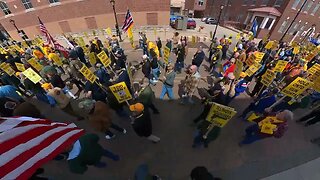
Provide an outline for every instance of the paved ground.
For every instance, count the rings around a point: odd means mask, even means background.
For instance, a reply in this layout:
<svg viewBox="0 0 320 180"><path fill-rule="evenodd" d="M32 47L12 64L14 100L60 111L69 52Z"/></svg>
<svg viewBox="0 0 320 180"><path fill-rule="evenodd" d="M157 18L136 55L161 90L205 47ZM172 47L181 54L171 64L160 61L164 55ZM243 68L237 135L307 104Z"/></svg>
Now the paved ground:
<svg viewBox="0 0 320 180"><path fill-rule="evenodd" d="M46 172L45 174L56 179L69 179L88 180L86 179L97 180L103 179L112 180L123 180L132 179L135 170L137 166L143 163L147 163L150 167L152 173L159 174L164 180L187 180L191 169L199 165L205 166L216 176L231 180L236 179L251 180L267 177L299 165L319 157L320 153L319 148L309 142L310 139L318 136L318 125L313 126L306 128L293 122L289 123L289 130L282 139L277 139L270 138L247 146L239 147L238 144L244 134L244 130L250 123L244 122L237 118L232 119L227 126L223 128L222 133L216 141L210 143L208 149L195 149L191 148L193 136L195 128L192 124L192 119L196 117L201 111L201 106L196 96L197 104L184 106L180 105L178 99L172 102L156 100L155 104L159 109L161 114L152 116L154 134L161 138L161 142L157 144L152 144L148 140L137 137L131 128L129 119L120 119L114 114L114 122L124 127L128 130L128 134L124 135L116 133L117 137L111 141L105 139L102 133L99 134L101 138L100 142L106 148L120 155L122 159L118 162L113 162L108 159L102 159L109 164L107 168L101 169L90 167L88 171L83 175L78 175L72 174L68 171L66 162L60 162L52 161L45 165ZM49 107L39 102L35 102L47 117L55 121L70 122L74 122L80 127L92 133L92 129L88 126L87 122L75 122L73 118L65 114L58 109ZM253 100L245 94L244 94L232 101L231 106L236 108L240 112ZM135 61L139 60L142 54L141 50L133 51L128 49L128 61ZM174 90L177 99L179 81L183 79L184 74L180 74L177 78ZM295 112L295 120L309 111L300 109ZM186 63L190 63L192 55L196 50L190 48ZM160 83L153 88L158 98L161 90ZM204 78L207 74L202 66L200 71ZM200 87L208 87L203 82ZM136 77L138 80L141 75L137 73ZM224 34L224 32L219 32L218 36ZM205 61L204 65L209 65ZM214 25L209 27L213 29Z"/></svg>

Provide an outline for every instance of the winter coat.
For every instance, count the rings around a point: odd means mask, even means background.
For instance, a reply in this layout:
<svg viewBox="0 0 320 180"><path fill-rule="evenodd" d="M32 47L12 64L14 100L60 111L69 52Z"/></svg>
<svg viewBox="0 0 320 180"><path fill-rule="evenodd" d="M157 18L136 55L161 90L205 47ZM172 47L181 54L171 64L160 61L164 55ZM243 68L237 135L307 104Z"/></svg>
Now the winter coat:
<svg viewBox="0 0 320 180"><path fill-rule="evenodd" d="M136 117L133 124L132 125L135 132L138 136L143 137L149 137L152 133L152 124L150 114L149 115L148 110L147 110L140 115Z"/></svg>
<svg viewBox="0 0 320 180"><path fill-rule="evenodd" d="M89 113L89 121L91 125L92 125L94 129L100 132L104 132L107 130L108 130L112 123L111 116L110 107L109 109L108 105L101 101L97 101L95 104L93 111Z"/></svg>

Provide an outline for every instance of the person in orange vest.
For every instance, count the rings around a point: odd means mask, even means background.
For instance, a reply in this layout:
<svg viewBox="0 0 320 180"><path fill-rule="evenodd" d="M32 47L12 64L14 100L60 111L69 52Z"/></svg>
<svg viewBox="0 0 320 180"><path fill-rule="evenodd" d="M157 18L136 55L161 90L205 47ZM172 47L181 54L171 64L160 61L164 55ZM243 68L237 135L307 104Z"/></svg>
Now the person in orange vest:
<svg viewBox="0 0 320 180"><path fill-rule="evenodd" d="M32 48L33 52L33 57L34 55L37 59L42 60L44 58L44 54L39 50L34 48Z"/></svg>

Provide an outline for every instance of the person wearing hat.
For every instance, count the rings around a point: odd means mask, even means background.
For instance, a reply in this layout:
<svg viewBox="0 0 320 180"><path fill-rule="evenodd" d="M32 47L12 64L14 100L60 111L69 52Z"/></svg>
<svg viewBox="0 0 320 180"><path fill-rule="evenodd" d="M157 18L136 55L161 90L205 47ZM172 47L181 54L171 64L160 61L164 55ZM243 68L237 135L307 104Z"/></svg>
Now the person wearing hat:
<svg viewBox="0 0 320 180"><path fill-rule="evenodd" d="M89 114L88 115L89 122L96 131L102 132L106 134L105 138L109 140L110 139L114 138L116 136L110 130L111 128L118 131L124 133L122 134L126 134L127 131L123 128L120 127L112 122L110 109L108 105L103 102L99 101L89 100L91 99L85 99L78 104L79 108L85 111Z"/></svg>
<svg viewBox="0 0 320 180"><path fill-rule="evenodd" d="M141 137L146 137L146 138L154 143L158 143L160 140L160 138L152 134L152 123L150 115L148 111L146 110L145 109L143 104L141 103L135 103L137 104L130 105L129 108L132 113L132 117L131 117L133 121L132 124L132 126L136 134Z"/></svg>
<svg viewBox="0 0 320 180"><path fill-rule="evenodd" d="M84 118L78 114L80 113L75 112L71 104L71 102L70 98L66 95L62 89L58 87L54 87L49 83L45 83L41 86L47 91L47 96L51 106L55 106L56 105L63 111L68 114L72 116L77 117L77 120L81 120ZM50 100L53 99L54 99L54 101Z"/></svg>
<svg viewBox="0 0 320 180"><path fill-rule="evenodd" d="M186 72L187 74L185 78L185 82L183 87L184 93L182 96L182 99L181 104L186 104L186 102L193 104L194 103L192 99L192 97L200 81L200 79L202 79L200 74L198 71L198 67L195 65L191 65L187 70Z"/></svg>
<svg viewBox="0 0 320 180"><path fill-rule="evenodd" d="M293 120L293 116L294 116L292 112L288 110L284 110L284 111L277 112L276 114L270 114L264 115L253 120L254 124L246 128L245 133L246 133L243 140L239 143L239 146L250 144L256 141L264 139L270 137L274 137L278 139L282 137L288 129L288 122ZM263 131L263 127L265 126L268 125L271 130L271 132L267 132Z"/></svg>

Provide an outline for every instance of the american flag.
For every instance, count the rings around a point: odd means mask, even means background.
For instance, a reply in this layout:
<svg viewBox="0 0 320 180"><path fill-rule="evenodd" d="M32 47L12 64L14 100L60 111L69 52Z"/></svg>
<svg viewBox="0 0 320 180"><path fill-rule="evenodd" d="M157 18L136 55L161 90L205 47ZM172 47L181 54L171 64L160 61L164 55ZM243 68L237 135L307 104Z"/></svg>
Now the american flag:
<svg viewBox="0 0 320 180"><path fill-rule="evenodd" d="M63 53L66 58L68 57L68 51L53 38L43 23L39 17L38 16L40 30L42 33L46 38L47 43L50 44L56 49Z"/></svg>
<svg viewBox="0 0 320 180"><path fill-rule="evenodd" d="M56 122L56 123L46 119L33 118L29 117L9 117L4 118L0 117L0 124L0 179L6 179L13 180L26 179L30 178L37 169L47 162L51 160L77 140L84 134L84 130L78 128L73 124L60 123Z"/></svg>
<svg viewBox="0 0 320 180"><path fill-rule="evenodd" d="M125 33L131 26L132 26L134 22L133 23L133 18L129 10L127 10L127 12L124 23L122 29Z"/></svg>

